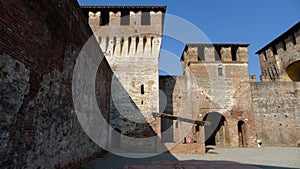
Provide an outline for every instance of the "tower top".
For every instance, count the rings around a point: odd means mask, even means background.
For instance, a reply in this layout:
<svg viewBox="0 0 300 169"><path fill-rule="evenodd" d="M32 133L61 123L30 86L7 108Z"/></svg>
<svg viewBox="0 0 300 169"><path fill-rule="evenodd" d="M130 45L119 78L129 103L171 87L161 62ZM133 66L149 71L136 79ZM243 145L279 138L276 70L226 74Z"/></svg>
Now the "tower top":
<svg viewBox="0 0 300 169"><path fill-rule="evenodd" d="M166 6L81 6L84 12L89 12L106 11L111 11L115 12L122 11L131 11L135 12L142 11L152 11L156 12L161 11L163 13L167 12L166 11Z"/></svg>
<svg viewBox="0 0 300 169"><path fill-rule="evenodd" d="M185 48L181 57L181 61L187 62L187 63L191 61L202 62L213 62L217 61L228 62L248 62L248 48L249 44L247 43L241 43L237 44L229 43L212 43L214 44L208 43L190 43L186 44Z"/></svg>

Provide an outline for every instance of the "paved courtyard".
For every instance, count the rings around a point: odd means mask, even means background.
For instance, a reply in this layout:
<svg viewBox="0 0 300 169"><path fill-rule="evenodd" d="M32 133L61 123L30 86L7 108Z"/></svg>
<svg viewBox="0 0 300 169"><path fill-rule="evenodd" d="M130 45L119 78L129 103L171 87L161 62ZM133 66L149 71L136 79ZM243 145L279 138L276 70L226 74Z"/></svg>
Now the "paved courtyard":
<svg viewBox="0 0 300 169"><path fill-rule="evenodd" d="M264 169L300 169L300 148L280 147L264 147L262 148L224 148L210 149L207 154L203 155L199 154L188 154L178 153L174 154L166 153L157 156L146 158L128 158L115 155L109 153L100 158L98 158L81 167L84 169L121 169L123 168L128 169L148 169L152 168L159 169L210 169L220 168L255 169L263 168ZM129 154L123 153L125 157Z"/></svg>

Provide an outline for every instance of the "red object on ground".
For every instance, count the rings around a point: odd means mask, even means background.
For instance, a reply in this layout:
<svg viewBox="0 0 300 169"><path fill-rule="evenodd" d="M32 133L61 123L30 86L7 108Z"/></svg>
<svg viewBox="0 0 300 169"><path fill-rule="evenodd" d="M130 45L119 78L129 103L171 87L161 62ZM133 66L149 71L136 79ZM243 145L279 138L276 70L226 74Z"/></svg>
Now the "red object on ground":
<svg viewBox="0 0 300 169"><path fill-rule="evenodd" d="M192 143L193 139L189 137L187 137L186 140L187 143Z"/></svg>

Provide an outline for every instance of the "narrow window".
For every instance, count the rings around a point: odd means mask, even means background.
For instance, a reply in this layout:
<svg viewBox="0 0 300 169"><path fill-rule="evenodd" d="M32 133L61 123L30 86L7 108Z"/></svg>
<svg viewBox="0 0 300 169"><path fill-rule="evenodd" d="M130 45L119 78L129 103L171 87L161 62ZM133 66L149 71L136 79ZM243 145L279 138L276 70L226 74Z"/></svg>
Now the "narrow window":
<svg viewBox="0 0 300 169"><path fill-rule="evenodd" d="M141 93L143 96L144 92L144 85L142 83L141 88Z"/></svg>
<svg viewBox="0 0 300 169"><path fill-rule="evenodd" d="M100 26L108 25L109 23L109 12L108 11L105 11L101 12L100 22Z"/></svg>
<svg viewBox="0 0 300 169"><path fill-rule="evenodd" d="M218 70L218 76L223 76L223 68L219 67Z"/></svg>
<svg viewBox="0 0 300 169"><path fill-rule="evenodd" d="M141 21L141 25L150 25L150 11L144 11L143 13L142 11Z"/></svg>
<svg viewBox="0 0 300 169"><path fill-rule="evenodd" d="M124 25L130 25L130 18L129 11L122 11L121 14L121 23L119 24Z"/></svg>

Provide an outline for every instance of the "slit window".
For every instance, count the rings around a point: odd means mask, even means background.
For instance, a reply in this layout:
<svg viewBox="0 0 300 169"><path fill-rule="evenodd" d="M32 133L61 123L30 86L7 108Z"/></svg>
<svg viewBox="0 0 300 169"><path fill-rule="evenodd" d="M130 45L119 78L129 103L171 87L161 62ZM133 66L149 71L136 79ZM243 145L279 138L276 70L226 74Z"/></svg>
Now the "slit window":
<svg viewBox="0 0 300 169"><path fill-rule="evenodd" d="M141 21L141 25L150 25L150 12L148 11L144 11L146 12L142 12Z"/></svg>
<svg viewBox="0 0 300 169"><path fill-rule="evenodd" d="M142 84L141 87L141 93L143 96L144 92L144 84Z"/></svg>

